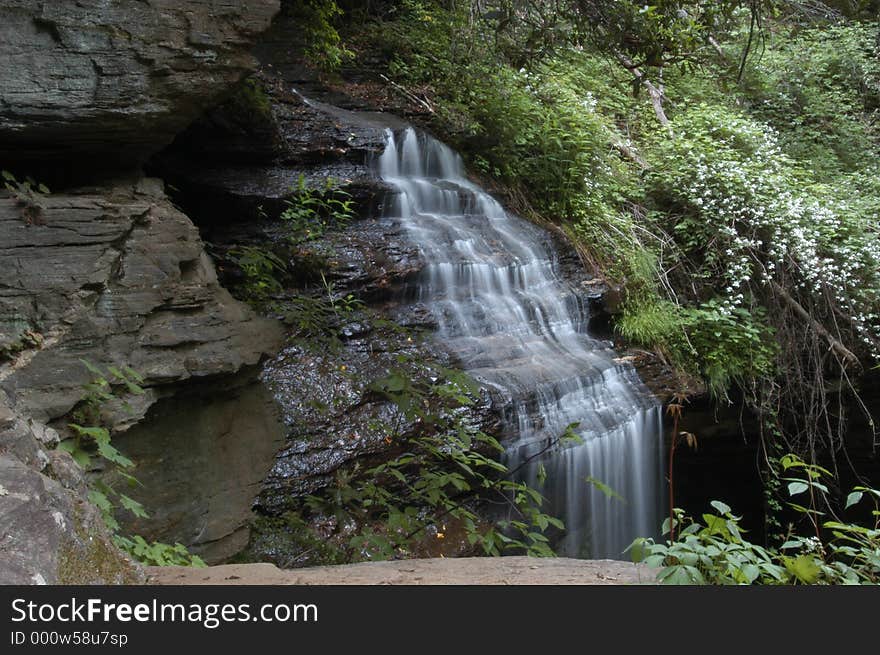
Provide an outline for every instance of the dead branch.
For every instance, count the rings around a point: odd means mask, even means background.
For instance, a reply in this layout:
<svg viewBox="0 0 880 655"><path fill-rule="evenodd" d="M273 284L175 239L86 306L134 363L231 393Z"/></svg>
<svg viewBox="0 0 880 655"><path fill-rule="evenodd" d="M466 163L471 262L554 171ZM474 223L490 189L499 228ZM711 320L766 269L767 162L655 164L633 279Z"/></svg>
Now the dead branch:
<svg viewBox="0 0 880 655"><path fill-rule="evenodd" d="M616 53L616 58L634 77L639 83L647 89L656 115L659 121L667 130L672 138L673 134L669 120L662 105L667 100L662 90L653 84L631 59L620 53Z"/></svg>
<svg viewBox="0 0 880 655"><path fill-rule="evenodd" d="M642 170L646 170L650 167L645 160L631 147L622 140L615 140L612 144L613 148L618 151L621 155L637 164Z"/></svg>
<svg viewBox="0 0 880 655"><path fill-rule="evenodd" d="M853 353L841 342L835 337L820 323L807 312L784 288L774 281L770 281L770 285L778 297L801 318L810 325L813 330L828 341L831 349L846 361L860 367L860 363L858 357Z"/></svg>
<svg viewBox="0 0 880 655"><path fill-rule="evenodd" d="M401 85L391 80L383 74L380 74L380 77L393 88L410 100L418 104L431 114L435 114L435 111L431 105L425 100L417 96Z"/></svg>

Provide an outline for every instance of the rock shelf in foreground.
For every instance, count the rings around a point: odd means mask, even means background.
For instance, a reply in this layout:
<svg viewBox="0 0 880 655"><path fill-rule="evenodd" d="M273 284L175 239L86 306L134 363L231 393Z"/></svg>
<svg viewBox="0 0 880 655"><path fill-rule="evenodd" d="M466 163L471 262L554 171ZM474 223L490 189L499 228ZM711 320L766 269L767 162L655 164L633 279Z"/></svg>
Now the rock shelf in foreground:
<svg viewBox="0 0 880 655"><path fill-rule="evenodd" d="M181 567L152 567L147 569L148 583L160 585L424 585L611 585L654 584L654 572L647 567L617 560L583 560L564 558L542 558L518 557L496 558L462 558L401 560L283 570L268 563L223 565L200 569Z"/></svg>

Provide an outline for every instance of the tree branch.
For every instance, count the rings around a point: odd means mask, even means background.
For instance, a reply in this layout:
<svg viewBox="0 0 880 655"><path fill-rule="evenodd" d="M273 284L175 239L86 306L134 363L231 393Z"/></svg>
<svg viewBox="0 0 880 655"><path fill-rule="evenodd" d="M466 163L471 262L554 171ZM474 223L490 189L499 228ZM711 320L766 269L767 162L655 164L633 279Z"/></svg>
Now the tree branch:
<svg viewBox="0 0 880 655"><path fill-rule="evenodd" d="M820 323L814 318L779 284L771 280L770 285L779 298L783 300L797 315L810 325L813 330L819 335L827 339L832 350L845 360L859 367L861 366L858 357L836 338Z"/></svg>
<svg viewBox="0 0 880 655"><path fill-rule="evenodd" d="M435 112L434 108L425 100L417 96L399 84L391 80L383 74L380 74L380 77L408 99L416 103L433 115Z"/></svg>
<svg viewBox="0 0 880 655"><path fill-rule="evenodd" d="M666 99L662 90L654 85L634 63L626 56L621 53L615 53L617 59L623 66L629 70L638 82L647 89L656 115L660 123L666 128L671 138L673 135L671 125L663 107L663 103Z"/></svg>

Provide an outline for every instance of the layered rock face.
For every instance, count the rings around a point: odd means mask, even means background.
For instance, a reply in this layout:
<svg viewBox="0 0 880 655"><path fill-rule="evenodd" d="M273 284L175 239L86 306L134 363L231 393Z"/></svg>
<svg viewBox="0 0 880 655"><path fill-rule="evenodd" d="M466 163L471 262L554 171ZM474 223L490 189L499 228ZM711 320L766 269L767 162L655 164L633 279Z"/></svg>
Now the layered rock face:
<svg viewBox="0 0 880 655"><path fill-rule="evenodd" d="M167 201L159 181L146 179L90 192L47 195L38 221L28 223L14 198L0 198L0 332L8 347L26 339L40 343L38 348L26 348L0 370L0 384L15 400L17 407L39 420L49 420L66 414L83 395L82 385L94 377L79 360L99 365L123 362L144 376L148 387L236 371L279 347L281 335L275 324L255 316L251 310L231 297L217 282L215 270L191 221ZM153 390L140 400L145 407L157 396Z"/></svg>
<svg viewBox="0 0 880 655"><path fill-rule="evenodd" d="M219 100L254 64L248 49L260 32L267 28L279 8L279 0L87 0L66 3L53 0L1 0L0 5L0 121L0 161L28 162L44 169L47 160L69 160L71 156L88 157L89 168L137 164L161 148L207 108Z"/></svg>
<svg viewBox="0 0 880 655"><path fill-rule="evenodd" d="M0 532L0 584L132 584L144 581L142 569L116 549L111 541L99 512L88 500L84 473L67 453L54 449L59 435L53 430L14 411L4 393L0 391Z"/></svg>
<svg viewBox="0 0 880 655"><path fill-rule="evenodd" d="M187 423L147 412L161 399L174 399L202 381L220 390L280 347L283 333L276 322L261 318L223 289L196 227L166 196L162 180L144 178L138 167L200 115L221 101L256 64L248 49L278 10L279 0L84 0L75 2L0 0L0 167L21 177L29 173L52 186L52 193L29 194L14 182L0 192L0 583L112 583L140 581L139 569L116 549L97 509L87 501L86 473L55 446L64 438L70 412L85 395L84 385L96 377L83 362L102 368L128 366L144 376L145 394L131 396L131 406L105 406L101 419L118 441L134 424L132 451L148 457L161 450L191 464L178 476L193 483L182 496L192 499L191 513L211 515L191 542L223 540L247 522L256 484L270 467L276 439L269 411L264 422L238 420L243 411L258 411L248 392L227 397L222 410L204 418L182 406L176 415L192 419ZM156 438L175 427L193 437L198 456L188 457L181 444ZM221 453L201 479L191 475L214 449ZM247 461L241 471L232 464Z"/></svg>

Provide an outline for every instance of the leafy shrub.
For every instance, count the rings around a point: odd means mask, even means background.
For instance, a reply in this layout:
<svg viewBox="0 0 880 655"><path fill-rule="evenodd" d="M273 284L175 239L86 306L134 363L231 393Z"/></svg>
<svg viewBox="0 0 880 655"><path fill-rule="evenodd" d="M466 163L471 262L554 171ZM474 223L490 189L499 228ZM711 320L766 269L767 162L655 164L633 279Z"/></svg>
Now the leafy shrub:
<svg viewBox="0 0 880 655"><path fill-rule="evenodd" d="M744 79L744 93L750 113L763 122L774 125L780 134L780 147L791 157L810 162L812 169L824 175L876 166L878 134L876 119L880 106L880 60L877 55L876 31L871 24L852 23L802 29L796 32L782 28L771 36L771 45L763 56L753 60Z"/></svg>
<svg viewBox="0 0 880 655"><path fill-rule="evenodd" d="M341 189L333 178L326 178L323 188L309 188L304 175L300 175L296 185L293 189L293 198L285 201L286 207L280 218L285 224L289 241L295 245L320 238L328 229L345 227L354 215L353 201L348 193Z"/></svg>
<svg viewBox="0 0 880 655"><path fill-rule="evenodd" d="M128 553L137 560L145 564L155 566L189 566L197 568L202 568L207 566L200 557L191 553L183 544L177 543L171 545L155 541L149 544L141 535L136 535L130 538L119 535L114 535L114 542L118 547Z"/></svg>
<svg viewBox="0 0 880 655"><path fill-rule="evenodd" d="M746 306L749 295L756 295L760 286L792 276L796 290L810 295L819 306L829 297L832 304L847 315L858 337L871 348L878 336L878 299L880 295L880 247L873 218L849 211L849 207L821 186L811 185L799 171L798 165L780 150L774 130L722 109L699 105L676 118L680 133L676 140L660 139L656 147L656 164L649 177L653 195L669 214L678 218L674 230L695 276L724 285L719 308L725 314Z"/></svg>
<svg viewBox="0 0 880 655"><path fill-rule="evenodd" d="M295 18L299 30L297 34L298 45L308 60L315 66L329 72L338 68L353 54L343 45L335 24L342 11L335 0L302 0L289 4L284 9Z"/></svg>
<svg viewBox="0 0 880 655"><path fill-rule="evenodd" d="M231 249L226 253L229 257L241 270L246 279L240 289L240 293L246 300L257 303L261 303L270 297L283 291L282 280L287 268L286 264L279 256L267 249L255 246L242 245Z"/></svg>
<svg viewBox="0 0 880 655"><path fill-rule="evenodd" d="M791 454L780 459L791 498L807 493L810 499L807 506L792 502L787 503L806 518L815 531L815 536L790 535L778 549L766 548L747 541L739 524L740 517L734 516L730 507L719 501L710 502L716 513L703 513L702 523L685 516L682 510L676 508L674 519L679 540L658 544L652 539L636 539L630 547L634 561L642 561L653 567L662 567L656 579L665 584L880 584L880 491L864 486L855 487L847 497L844 510L866 500L872 503L873 524L868 527L843 521L835 517L830 520L821 519L832 505L825 479L834 478L827 469L806 463ZM663 534L670 534L670 518L663 524Z"/></svg>

